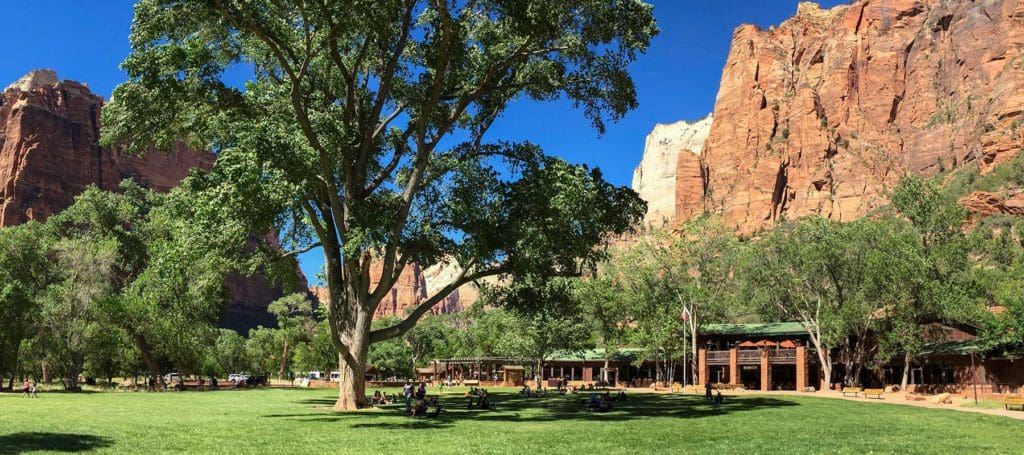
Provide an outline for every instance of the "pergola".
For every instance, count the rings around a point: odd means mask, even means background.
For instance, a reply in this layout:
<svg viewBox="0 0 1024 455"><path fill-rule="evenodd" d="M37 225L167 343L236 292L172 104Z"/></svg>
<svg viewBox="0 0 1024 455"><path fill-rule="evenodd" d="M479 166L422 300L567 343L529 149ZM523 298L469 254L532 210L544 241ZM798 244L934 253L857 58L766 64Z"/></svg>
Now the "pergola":
<svg viewBox="0 0 1024 455"><path fill-rule="evenodd" d="M434 368L435 376L443 374L446 379L450 381L456 376L459 380L498 382L498 373L501 372L501 383L508 383L508 373L512 371L518 372L521 381L527 366L531 366L535 363L535 359L512 357L456 357L458 358L440 359L434 360L432 366Z"/></svg>

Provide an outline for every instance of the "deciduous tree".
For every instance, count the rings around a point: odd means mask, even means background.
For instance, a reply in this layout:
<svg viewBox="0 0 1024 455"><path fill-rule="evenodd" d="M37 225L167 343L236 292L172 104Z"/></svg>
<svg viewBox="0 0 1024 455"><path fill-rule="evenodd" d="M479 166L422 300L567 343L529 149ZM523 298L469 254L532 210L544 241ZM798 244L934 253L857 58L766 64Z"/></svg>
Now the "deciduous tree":
<svg viewBox="0 0 1024 455"><path fill-rule="evenodd" d="M643 212L642 202L630 191L607 184L599 172L545 156L535 145L491 140L486 133L510 103L523 97L535 100L569 99L603 132L605 121L617 119L636 106L636 93L627 68L657 32L650 6L637 0L568 0L476 1L430 0L335 1L141 0L136 5L131 37L132 53L123 64L130 80L117 88L103 113L104 141L141 153L152 146L165 151L182 138L219 154L214 171L193 183L210 191L193 202L212 216L244 223L224 222L220 229L244 228L246 232L267 232L275 224L286 231L287 257L321 246L324 256L332 341L340 356L343 381L336 409L355 409L366 404L363 376L370 344L401 336L453 289L483 277L507 273L548 275L577 274L580 262L601 256L595 246L606 233L627 231ZM408 264L430 265L448 259L458 260L463 272L393 326L371 329L372 314ZM227 71L248 73L244 89L228 83ZM375 263L381 280L370 280Z"/></svg>

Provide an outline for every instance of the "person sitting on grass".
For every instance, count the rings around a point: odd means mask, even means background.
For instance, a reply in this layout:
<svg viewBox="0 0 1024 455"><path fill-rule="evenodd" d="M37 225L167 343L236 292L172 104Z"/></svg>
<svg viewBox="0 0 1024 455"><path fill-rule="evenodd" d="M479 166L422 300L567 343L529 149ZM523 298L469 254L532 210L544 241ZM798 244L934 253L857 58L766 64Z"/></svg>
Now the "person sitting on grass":
<svg viewBox="0 0 1024 455"><path fill-rule="evenodd" d="M624 389L621 389L617 391L616 401L626 401L626 393Z"/></svg>
<svg viewBox="0 0 1024 455"><path fill-rule="evenodd" d="M430 400L430 405L435 409L425 414L426 417L431 418L435 418L439 416L442 410L442 407L438 399L436 397Z"/></svg>
<svg viewBox="0 0 1024 455"><path fill-rule="evenodd" d="M599 406L599 399L597 394L595 393L591 393L588 399L585 404L589 408L591 408Z"/></svg>
<svg viewBox="0 0 1024 455"><path fill-rule="evenodd" d="M374 394L371 400L371 404L377 405L378 404L384 404L384 400L382 394L380 390L375 390Z"/></svg>
<svg viewBox="0 0 1024 455"><path fill-rule="evenodd" d="M524 396L529 396L531 392L531 390L529 386L524 384L523 388L519 391L519 395Z"/></svg>
<svg viewBox="0 0 1024 455"><path fill-rule="evenodd" d="M423 416L426 414L428 407L428 401L425 399L417 399L413 408L412 413L412 417Z"/></svg>
<svg viewBox="0 0 1024 455"><path fill-rule="evenodd" d="M723 402L723 396L720 390L719 392L718 390L717 394L714 399L714 405L717 406L721 405Z"/></svg>

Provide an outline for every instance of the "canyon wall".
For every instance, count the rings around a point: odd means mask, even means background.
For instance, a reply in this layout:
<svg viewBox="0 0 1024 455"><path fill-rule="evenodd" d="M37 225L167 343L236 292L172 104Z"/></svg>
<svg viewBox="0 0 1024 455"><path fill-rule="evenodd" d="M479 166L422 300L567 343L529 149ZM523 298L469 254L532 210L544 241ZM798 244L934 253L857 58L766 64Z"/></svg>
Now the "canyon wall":
<svg viewBox="0 0 1024 455"><path fill-rule="evenodd" d="M400 275L394 286L383 298L374 314L374 319L389 317L403 317L415 307L455 280L461 269L456 263L441 263L423 269L416 263L407 265ZM432 308L430 314L447 314L460 312L474 303L480 295L476 285L470 282L449 294ZM320 303L326 305L329 294L327 288L311 287L310 292L318 298ZM371 269L371 288L379 283L383 266L375 264Z"/></svg>
<svg viewBox="0 0 1024 455"><path fill-rule="evenodd" d="M30 73L5 89L0 96L0 227L18 224L31 220L41 221L71 205L76 197L92 184L106 190L117 190L121 181L128 178L155 190L166 191L175 186L194 168L207 169L215 162L215 154L179 147L169 153L149 153L142 157L122 154L99 145L100 115L105 100L90 91L87 85L72 81L60 81L52 70L37 70ZM267 304L283 295L281 289L271 285L264 276L242 277L229 278L227 285L231 297L220 325L243 332L257 325L272 326L275 320L266 310Z"/></svg>
<svg viewBox="0 0 1024 455"><path fill-rule="evenodd" d="M852 220L887 202L886 193L907 173L929 176L969 165L985 172L1020 152L1024 138L1021 116L1024 104L1024 0L863 0L823 11L814 3L800 3L796 16L767 31L748 24L735 29L714 109L714 120L699 162L705 180L699 192L694 191L692 179L676 178L676 211L680 221L706 210L723 214L726 221L740 232L754 232L784 220L815 214L838 220Z"/></svg>
<svg viewBox="0 0 1024 455"><path fill-rule="evenodd" d="M646 138L642 160L633 172L632 187L648 204L648 210L643 221L644 225L658 227L672 224L676 219L677 205L685 211L692 205L697 207L702 192L703 182L700 170L699 156L703 148L712 124L712 115L691 123L684 121L668 124L658 124ZM697 195L697 200L688 198L694 187ZM677 188L681 188L684 194L677 195Z"/></svg>

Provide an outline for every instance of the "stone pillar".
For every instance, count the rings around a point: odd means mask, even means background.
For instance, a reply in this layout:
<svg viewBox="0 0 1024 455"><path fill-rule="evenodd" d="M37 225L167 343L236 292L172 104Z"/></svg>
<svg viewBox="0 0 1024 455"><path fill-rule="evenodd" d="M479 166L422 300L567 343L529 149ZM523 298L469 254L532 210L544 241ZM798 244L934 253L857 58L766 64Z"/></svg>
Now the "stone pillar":
<svg viewBox="0 0 1024 455"><path fill-rule="evenodd" d="M701 348L698 352L698 377L701 384L706 384L710 382L710 375L707 363L707 349Z"/></svg>
<svg viewBox="0 0 1024 455"><path fill-rule="evenodd" d="M803 392L807 385L807 377L808 379L807 368L806 347L802 346L796 346L796 388L798 392Z"/></svg>
<svg viewBox="0 0 1024 455"><path fill-rule="evenodd" d="M739 370L737 348L733 348L729 350L729 385L738 385L740 381L740 377Z"/></svg>
<svg viewBox="0 0 1024 455"><path fill-rule="evenodd" d="M771 367L767 349L761 349L761 361L760 368L761 382L760 391L767 391L771 390Z"/></svg>

